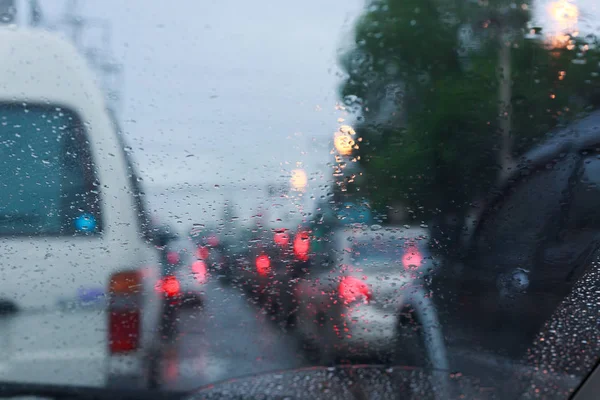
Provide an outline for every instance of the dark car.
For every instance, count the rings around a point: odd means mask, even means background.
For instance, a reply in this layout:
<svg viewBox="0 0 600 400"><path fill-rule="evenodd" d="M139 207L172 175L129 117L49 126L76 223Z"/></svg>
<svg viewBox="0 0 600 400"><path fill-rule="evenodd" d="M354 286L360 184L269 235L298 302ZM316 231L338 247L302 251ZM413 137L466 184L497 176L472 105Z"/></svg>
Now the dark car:
<svg viewBox="0 0 600 400"><path fill-rule="evenodd" d="M222 239L225 235L220 234L216 229L209 229L201 230L194 227L190 230L190 236L192 244L195 249L195 255L197 259L203 260L206 264L209 273L220 278L227 278L229 274L228 264L226 258L226 248L228 243Z"/></svg>
<svg viewBox="0 0 600 400"><path fill-rule="evenodd" d="M451 345L460 345L478 338L476 345L504 352L516 357L525 353L525 347L590 265L592 254L598 249L600 238L600 131L597 127L600 121L600 112L595 112L582 120L554 133L548 140L525 155L520 165L487 201L460 256L447 260L434 280L434 286L446 295L450 291L454 296L436 296L436 300L444 311L447 329L460 325L467 328L468 334L453 336Z"/></svg>

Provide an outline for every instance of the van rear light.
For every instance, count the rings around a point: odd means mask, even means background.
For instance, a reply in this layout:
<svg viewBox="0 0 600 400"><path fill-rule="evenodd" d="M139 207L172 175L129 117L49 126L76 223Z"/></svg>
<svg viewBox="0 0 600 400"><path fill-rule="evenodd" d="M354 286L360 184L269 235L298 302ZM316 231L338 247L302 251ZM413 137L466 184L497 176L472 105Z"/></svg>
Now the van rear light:
<svg viewBox="0 0 600 400"><path fill-rule="evenodd" d="M116 354L129 352L137 350L139 346L141 330L142 276L139 271L126 271L113 274L110 279L108 293L109 297L108 308L108 346L110 354Z"/></svg>
<svg viewBox="0 0 600 400"><path fill-rule="evenodd" d="M109 349L111 354L124 353L134 351L139 347L139 335L141 323L139 310L134 310L128 311L124 310L122 311L111 311L109 319Z"/></svg>
<svg viewBox="0 0 600 400"><path fill-rule="evenodd" d="M136 271L126 271L122 272L116 273L111 276L109 286L109 295L129 295L141 292L142 278L140 272Z"/></svg>

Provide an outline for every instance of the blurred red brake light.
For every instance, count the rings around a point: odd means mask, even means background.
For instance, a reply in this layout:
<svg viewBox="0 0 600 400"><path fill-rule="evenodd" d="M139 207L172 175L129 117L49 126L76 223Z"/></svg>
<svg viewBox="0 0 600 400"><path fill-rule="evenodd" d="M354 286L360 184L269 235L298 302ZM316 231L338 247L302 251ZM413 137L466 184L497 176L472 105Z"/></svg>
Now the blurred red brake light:
<svg viewBox="0 0 600 400"><path fill-rule="evenodd" d="M257 257L255 261L256 266L258 274L262 276L266 276L270 271L270 261L268 256L263 254Z"/></svg>
<svg viewBox="0 0 600 400"><path fill-rule="evenodd" d="M157 287L157 290L164 293L169 297L173 297L178 295L180 290L180 285L176 277L172 275L167 276L160 281Z"/></svg>
<svg viewBox="0 0 600 400"><path fill-rule="evenodd" d="M139 346L139 339L141 328L141 295L143 283L142 274L138 271L124 271L113 274L110 279L108 292L109 296L108 313L108 340L109 352L112 354L129 352L136 350Z"/></svg>
<svg viewBox="0 0 600 400"><path fill-rule="evenodd" d="M202 260L196 260L196 261L192 263L191 267L194 277L198 283L205 283L207 278L207 270L206 263Z"/></svg>
<svg viewBox="0 0 600 400"><path fill-rule="evenodd" d="M290 238L288 233L284 231L276 231L273 238L276 244L282 246L286 246L289 244Z"/></svg>
<svg viewBox="0 0 600 400"><path fill-rule="evenodd" d="M417 268L420 267L423 260L423 256L417 248L412 246L407 248L402 257L402 263L405 269Z"/></svg>
<svg viewBox="0 0 600 400"><path fill-rule="evenodd" d="M295 236L293 246L293 250L295 255L299 260L304 261L308 260L308 257L310 249L310 234L306 231L301 231Z"/></svg>
<svg viewBox="0 0 600 400"><path fill-rule="evenodd" d="M201 260L205 260L208 259L209 255L209 251L210 252L208 248L203 246L198 246L196 253L196 257Z"/></svg>
<svg viewBox="0 0 600 400"><path fill-rule="evenodd" d="M180 257L178 253L174 251L169 251L171 252L168 252L166 257L169 264L174 265L180 262Z"/></svg>
<svg viewBox="0 0 600 400"><path fill-rule="evenodd" d="M208 239L208 245L212 247L214 247L218 246L220 242L218 237L216 236L210 236Z"/></svg>
<svg viewBox="0 0 600 400"><path fill-rule="evenodd" d="M372 295L369 285L365 282L355 277L347 276L342 278L338 289L339 293L342 298L346 303L351 303L363 299L364 301L368 301L371 299Z"/></svg>

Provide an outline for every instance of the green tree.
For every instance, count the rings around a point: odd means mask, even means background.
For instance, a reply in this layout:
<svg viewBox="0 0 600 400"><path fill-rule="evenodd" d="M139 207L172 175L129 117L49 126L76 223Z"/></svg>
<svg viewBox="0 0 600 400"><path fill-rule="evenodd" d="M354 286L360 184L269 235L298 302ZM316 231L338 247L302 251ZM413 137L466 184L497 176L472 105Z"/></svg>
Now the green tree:
<svg viewBox="0 0 600 400"><path fill-rule="evenodd" d="M449 0L373 0L356 25L353 45L341 58L341 65L347 76L340 91L345 104L357 114L357 136L361 138L357 155L366 177L362 188L376 207L383 208L392 201L404 200L417 220L431 221L441 216L454 215L462 221L471 201L488 192L497 181L501 167L498 155L506 141L503 131L510 135L509 155L515 159L536 144L555 127L577 117L583 112L599 103L600 81L598 77L600 57L596 37L572 38L560 48L550 48L538 30L529 28L530 13L527 4L516 6L504 0L473 1ZM502 80L503 73L510 74L510 80ZM507 97L506 104L499 103L503 96Z"/></svg>

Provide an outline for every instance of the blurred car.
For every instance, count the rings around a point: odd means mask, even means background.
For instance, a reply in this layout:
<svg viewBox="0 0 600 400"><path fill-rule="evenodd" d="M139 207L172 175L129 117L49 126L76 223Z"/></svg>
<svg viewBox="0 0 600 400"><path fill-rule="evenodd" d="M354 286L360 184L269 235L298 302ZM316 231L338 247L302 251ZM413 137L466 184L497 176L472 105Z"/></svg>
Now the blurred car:
<svg viewBox="0 0 600 400"><path fill-rule="evenodd" d="M322 362L329 363L346 358L376 358L400 364L426 365L442 368L447 367L443 337L425 280L434 268L434 263L430 253L427 232L420 228L379 227L375 231L369 225L353 223L336 229L331 240L336 249L333 264L312 265L310 274L297 285L295 295L297 308L294 325L300 336L316 348Z"/></svg>
<svg viewBox="0 0 600 400"><path fill-rule="evenodd" d="M260 286L262 297L262 301L284 328L289 328L294 321L297 308L297 299L295 294L300 281L313 271L317 271L332 266L336 261L336 246L333 233L350 223L363 223L371 220L371 214L369 210L348 202L337 210L334 203L323 204L317 208L317 212L312 220L301 224L294 230L273 230L273 243L280 242L278 251L260 250L257 255L267 255L269 262L269 274L263 278ZM267 238L268 247L275 247Z"/></svg>
<svg viewBox="0 0 600 400"><path fill-rule="evenodd" d="M209 272L216 277L223 279L229 277L229 272L225 249L226 243L225 245L216 229L208 230L194 226L190 231L190 237L196 252L196 258L204 261Z"/></svg>
<svg viewBox="0 0 600 400"><path fill-rule="evenodd" d="M269 233L264 241L254 248L253 260L256 266L255 286L259 291L261 303L269 312L275 316L277 321L282 322L284 326L292 321L295 308L294 290L300 278L304 277L309 271L310 266L311 236L310 229L300 225L296 230L282 229L274 229Z"/></svg>
<svg viewBox="0 0 600 400"><path fill-rule="evenodd" d="M287 290L288 284L301 274L308 259L309 247L308 235L299 231L300 221L296 209L297 205L288 198L281 197L273 200L267 209L263 209L255 216L254 224L237 230L235 237L227 241L226 249L229 279L249 293L251 297L273 313L282 314L285 294L291 296L291 291Z"/></svg>
<svg viewBox="0 0 600 400"><path fill-rule="evenodd" d="M54 34L34 30L1 28L0 36L0 122L2 178L0 227L2 262L0 273L0 301L10 317L0 323L0 336L7 342L2 347L2 359L6 361L0 370L2 380L32 380L38 382L60 382L96 385L125 383L130 386L152 386L154 382L154 361L160 342L158 331L161 321L163 300L155 290L159 277L159 258L153 243L157 240L149 228L142 192L119 130L85 61L72 46ZM60 369L49 355L57 354Z"/></svg>
<svg viewBox="0 0 600 400"><path fill-rule="evenodd" d="M159 286L159 290L165 294L170 300L176 310L178 305L195 305L202 304L204 286L207 281L209 276L208 259L208 254L197 247L193 239L186 235L181 235L170 241L165 247L161 279Z"/></svg>
<svg viewBox="0 0 600 400"><path fill-rule="evenodd" d="M438 292L447 294L438 305L447 326L457 325L470 328L468 334L453 337L452 342L457 346L472 346L474 340L485 349L496 349L515 357L521 357L542 325L591 264L592 255L600 246L600 153L600 132L597 127L600 122L600 112L595 112L585 118L553 133L550 138L525 155L520 165L488 199L475 223L473 232L462 249L460 258L447 258L433 280Z"/></svg>

